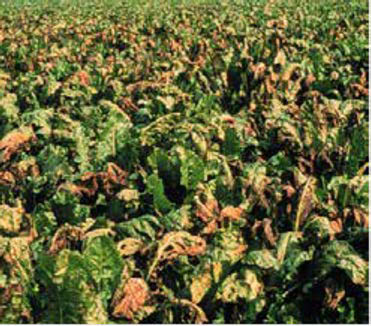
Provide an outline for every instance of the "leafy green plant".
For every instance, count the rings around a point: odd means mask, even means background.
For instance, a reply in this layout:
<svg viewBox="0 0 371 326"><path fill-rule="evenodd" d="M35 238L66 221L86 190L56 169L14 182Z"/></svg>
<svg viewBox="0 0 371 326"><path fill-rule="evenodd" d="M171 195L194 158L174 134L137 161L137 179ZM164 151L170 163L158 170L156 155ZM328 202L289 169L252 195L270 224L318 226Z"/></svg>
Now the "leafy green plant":
<svg viewBox="0 0 371 326"><path fill-rule="evenodd" d="M368 6L366 1L326 0L311 1L287 0L268 1L210 0L142 0L138 1L20 0L11 2L0 0L0 323L368 323L369 192L368 133Z"/></svg>

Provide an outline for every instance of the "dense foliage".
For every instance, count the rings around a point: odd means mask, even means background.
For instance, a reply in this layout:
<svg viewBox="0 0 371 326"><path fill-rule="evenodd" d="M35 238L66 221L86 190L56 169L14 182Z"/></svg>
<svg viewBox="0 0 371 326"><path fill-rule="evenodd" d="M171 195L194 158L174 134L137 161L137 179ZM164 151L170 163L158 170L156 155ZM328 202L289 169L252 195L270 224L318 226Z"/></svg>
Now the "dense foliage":
<svg viewBox="0 0 371 326"><path fill-rule="evenodd" d="M18 6L3 2L0 12L0 323L368 323L368 5L366 0L189 1L148 1L133 3L121 1L107 5L101 1L69 2L65 1Z"/></svg>

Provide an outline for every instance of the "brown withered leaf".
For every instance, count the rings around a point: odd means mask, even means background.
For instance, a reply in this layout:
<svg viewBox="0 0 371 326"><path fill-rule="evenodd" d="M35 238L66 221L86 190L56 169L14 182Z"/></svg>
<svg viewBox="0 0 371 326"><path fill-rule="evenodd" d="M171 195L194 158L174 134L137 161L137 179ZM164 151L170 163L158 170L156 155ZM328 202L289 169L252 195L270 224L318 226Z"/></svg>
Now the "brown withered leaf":
<svg viewBox="0 0 371 326"><path fill-rule="evenodd" d="M114 306L113 316L118 317L124 317L130 320L134 320L134 314L144 307L145 303L150 297L148 286L144 280L140 278L130 278L124 286L123 295L122 299Z"/></svg>
<svg viewBox="0 0 371 326"><path fill-rule="evenodd" d="M208 199L206 203L204 205L201 201L197 201L197 205L196 216L200 218L203 222L207 223L208 222L215 217L219 215L219 209L218 202L214 199Z"/></svg>
<svg viewBox="0 0 371 326"><path fill-rule="evenodd" d="M285 185L281 188L283 188L284 191L285 189L288 198L290 198L296 193L296 189L290 185L288 184L289 185Z"/></svg>
<svg viewBox="0 0 371 326"><path fill-rule="evenodd" d="M14 172L17 178L23 179L29 175L34 176L39 176L40 174L39 168L37 164L36 160L33 156L29 158L21 161L14 166Z"/></svg>
<svg viewBox="0 0 371 326"><path fill-rule="evenodd" d="M49 249L49 253L54 254L65 248L66 248L70 241L82 240L85 232L84 231L81 227L73 226L66 224L58 229L54 235L52 239L51 245Z"/></svg>
<svg viewBox="0 0 371 326"><path fill-rule="evenodd" d="M254 74L254 79L258 79L264 76L264 74L266 70L266 65L263 63L259 63L255 65L251 65L250 68Z"/></svg>
<svg viewBox="0 0 371 326"><path fill-rule="evenodd" d="M60 189L64 189L72 193L77 195L81 195L94 196L99 188L99 180L102 182L104 190L109 194L113 193L112 192L113 185L125 185L126 183L127 172L123 170L115 164L110 162L108 164L107 171L99 172L98 173L88 172L84 173L81 178L83 185L76 185L68 182L60 186Z"/></svg>
<svg viewBox="0 0 371 326"><path fill-rule="evenodd" d="M95 192L94 189L93 187L93 189L81 186L76 185L70 182L67 182L58 187L58 190L65 190L75 195L82 196L85 194L85 195L89 196L93 196Z"/></svg>
<svg viewBox="0 0 371 326"><path fill-rule="evenodd" d="M81 180L85 183L85 185L84 188L89 189L89 195L91 195L91 196L95 194L99 187L97 178L100 175L92 172L86 172L81 178ZM86 184L86 183L89 183L90 181L89 188Z"/></svg>
<svg viewBox="0 0 371 326"><path fill-rule="evenodd" d="M78 78L81 85L85 86L89 86L90 81L90 77L88 73L85 71L81 71L76 74L76 75Z"/></svg>
<svg viewBox="0 0 371 326"><path fill-rule="evenodd" d="M237 245L234 249L229 251L229 255L232 257L240 257L247 249L248 248L247 245L243 244L237 244Z"/></svg>
<svg viewBox="0 0 371 326"><path fill-rule="evenodd" d="M330 226L334 233L335 234L340 233L342 232L343 228L342 220L340 218L336 218L338 219L333 220L330 222Z"/></svg>
<svg viewBox="0 0 371 326"><path fill-rule="evenodd" d="M283 72L281 76L281 80L285 82L286 82L290 80L292 76L295 71L296 70L300 68L300 65L298 64L290 64Z"/></svg>
<svg viewBox="0 0 371 326"><path fill-rule="evenodd" d="M174 231L166 234L160 242L158 248L155 258L149 270L148 276L151 276L155 268L160 261L173 259L181 255L185 255L194 256L199 255L204 253L206 249L206 241L202 238L198 236L194 236L189 233L185 231Z"/></svg>
<svg viewBox="0 0 371 326"><path fill-rule="evenodd" d="M251 228L251 232L254 237L255 237L258 231L262 225L263 222L259 220L255 220L253 226Z"/></svg>
<svg viewBox="0 0 371 326"><path fill-rule="evenodd" d="M202 232L204 234L211 234L215 233L218 228L218 224L217 220L212 220L212 221L208 223L205 227Z"/></svg>
<svg viewBox="0 0 371 326"><path fill-rule="evenodd" d="M133 238L126 238L118 243L117 246L118 252L119 250L120 255L125 256L129 256L134 254L142 249L144 245L143 241Z"/></svg>
<svg viewBox="0 0 371 326"><path fill-rule="evenodd" d="M359 84L354 83L352 84L351 85L351 86L356 92L359 97L360 94L364 96L368 96L369 92L368 88L365 87Z"/></svg>
<svg viewBox="0 0 371 326"><path fill-rule="evenodd" d="M337 306L340 301L344 298L345 294L345 290L341 287L336 284L334 280L329 280L326 282L325 291L325 302L326 306L334 310Z"/></svg>
<svg viewBox="0 0 371 326"><path fill-rule="evenodd" d="M158 251L162 253L161 254L163 259L172 259L180 255L188 255L193 256L201 254L206 250L206 244L205 240L198 236L194 236L184 231L179 231L177 232L171 232L165 235L161 242L162 242L161 246Z"/></svg>
<svg viewBox="0 0 371 326"><path fill-rule="evenodd" d="M298 231L300 226L309 214L312 208L314 192L316 183L316 179L313 177L309 177L304 187L299 203L296 216L295 227L295 231Z"/></svg>
<svg viewBox="0 0 371 326"><path fill-rule="evenodd" d="M308 87L316 81L316 79L314 75L313 74L309 74L306 78L305 83L306 86Z"/></svg>
<svg viewBox="0 0 371 326"><path fill-rule="evenodd" d="M111 306L114 307L119 304L124 295L124 289L127 282L131 277L134 269L135 265L134 261L127 259L122 271L121 276L121 280L120 284L116 289L112 297Z"/></svg>
<svg viewBox="0 0 371 326"><path fill-rule="evenodd" d="M125 185L126 183L127 172L123 170L115 164L110 162L108 165L107 172L101 172L100 175L103 181L103 186L107 193L111 193L112 183L114 184Z"/></svg>
<svg viewBox="0 0 371 326"><path fill-rule="evenodd" d="M277 238L274 234L271 226L272 222L272 220L267 218L264 218L263 221L263 226L264 234L269 243L273 246L276 244L276 240Z"/></svg>
<svg viewBox="0 0 371 326"><path fill-rule="evenodd" d="M288 25L288 23L286 19L284 18L280 19L276 19L270 20L267 22L267 27L270 28L274 28L285 29Z"/></svg>
<svg viewBox="0 0 371 326"><path fill-rule="evenodd" d="M0 150L3 150L1 160L7 162L11 157L11 156L21 149L25 145L36 138L31 128L22 128L9 132L0 142Z"/></svg>
<svg viewBox="0 0 371 326"><path fill-rule="evenodd" d="M368 228L369 224L369 217L368 213L363 210L358 208L354 208L353 211L354 216L355 220L358 225L362 225L364 228Z"/></svg>
<svg viewBox="0 0 371 326"><path fill-rule="evenodd" d="M243 212L243 209L239 207L228 206L224 208L223 209L220 214L220 220L223 220L227 218L235 221L240 219Z"/></svg>
<svg viewBox="0 0 371 326"><path fill-rule="evenodd" d="M15 276L20 275L25 280L29 279L29 272L32 268L31 260L30 241L28 237L21 236L19 237L9 238L9 246L7 251L4 255L4 259L11 267L11 274Z"/></svg>
<svg viewBox="0 0 371 326"><path fill-rule="evenodd" d="M221 117L222 121L224 121L230 124L230 125L234 125L236 121L234 120L236 119L229 115L224 115Z"/></svg>
<svg viewBox="0 0 371 326"><path fill-rule="evenodd" d="M187 307L195 314L195 318L194 323L197 324L207 323L209 321L208 320L204 311L197 305L191 301L190 301L186 299L171 299L173 300L169 300L174 304L176 304L181 305Z"/></svg>
<svg viewBox="0 0 371 326"><path fill-rule="evenodd" d="M87 239L91 239L96 237L105 236L115 236L116 234L116 232L115 232L109 228L101 228L92 231L86 232L81 238L82 240ZM84 229L83 232L85 232Z"/></svg>
<svg viewBox="0 0 371 326"><path fill-rule="evenodd" d="M0 185L6 186L10 186L15 184L15 179L12 173L11 173L7 171L3 171L5 172L0 172Z"/></svg>

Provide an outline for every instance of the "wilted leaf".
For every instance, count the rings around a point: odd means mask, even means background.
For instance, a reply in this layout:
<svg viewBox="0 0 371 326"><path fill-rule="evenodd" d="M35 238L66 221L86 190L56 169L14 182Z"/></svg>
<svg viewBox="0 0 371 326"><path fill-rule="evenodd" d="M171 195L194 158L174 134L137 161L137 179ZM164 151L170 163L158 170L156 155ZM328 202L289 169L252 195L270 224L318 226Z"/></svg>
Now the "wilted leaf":
<svg viewBox="0 0 371 326"><path fill-rule="evenodd" d="M204 253L206 249L206 244L205 240L198 236L193 236L187 232L183 231L173 232L167 233L159 243L155 259L150 267L148 275L151 276L158 263L163 260L170 260L175 258L181 255L188 255L192 256L199 255Z"/></svg>
<svg viewBox="0 0 371 326"><path fill-rule="evenodd" d="M16 130L9 133L0 141L0 150L3 150L2 157L2 161L8 161L12 156L15 153L21 148L32 140L34 140L35 136L31 128L21 128L23 129Z"/></svg>
<svg viewBox="0 0 371 326"><path fill-rule="evenodd" d="M139 251L143 248L144 244L141 240L133 238L127 238L123 240L119 242L118 241L117 247L120 254L120 255L125 256L129 256L134 254Z"/></svg>
<svg viewBox="0 0 371 326"><path fill-rule="evenodd" d="M220 214L220 219L222 220L227 219L234 220L238 220L240 219L243 212L243 209L239 207L236 207L228 206L224 208L223 208Z"/></svg>
<svg viewBox="0 0 371 326"><path fill-rule="evenodd" d="M307 216L308 216L313 205L313 199L316 182L316 179L312 177L309 177L305 185L301 195L296 215L295 226L295 231L298 231L300 226L304 221Z"/></svg>
<svg viewBox="0 0 371 326"><path fill-rule="evenodd" d="M137 278L130 278L127 282L124 287L122 300L116 304L114 308L113 315L116 317L124 317L133 321L135 313L136 313L143 308L146 302L150 296L148 287L146 283L143 279Z"/></svg>
<svg viewBox="0 0 371 326"><path fill-rule="evenodd" d="M345 290L337 285L335 281L331 280L329 280L326 285L325 290L326 295L325 299L325 303L328 307L332 309L336 309L340 301L344 298L345 294Z"/></svg>

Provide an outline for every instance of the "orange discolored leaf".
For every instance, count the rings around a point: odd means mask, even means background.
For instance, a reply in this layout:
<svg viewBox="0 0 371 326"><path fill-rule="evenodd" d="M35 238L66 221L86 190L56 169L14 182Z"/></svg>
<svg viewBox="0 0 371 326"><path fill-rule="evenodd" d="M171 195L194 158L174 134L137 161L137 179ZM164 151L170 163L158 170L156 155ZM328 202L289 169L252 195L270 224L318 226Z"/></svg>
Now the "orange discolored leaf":
<svg viewBox="0 0 371 326"><path fill-rule="evenodd" d="M337 219L330 222L331 229L332 229L335 234L340 233L342 232L343 228L342 220L339 218L337 218Z"/></svg>
<svg viewBox="0 0 371 326"><path fill-rule="evenodd" d="M263 226L264 234L269 243L273 246L276 244L276 237L273 232L271 225L272 221L271 219L265 218L263 221Z"/></svg>
<svg viewBox="0 0 371 326"><path fill-rule="evenodd" d="M85 86L89 86L90 82L90 78L88 73L85 71L81 71L77 73L77 76L81 85Z"/></svg>
<svg viewBox="0 0 371 326"><path fill-rule="evenodd" d="M221 211L220 215L220 219L223 220L227 218L231 220L238 220L240 219L243 212L243 209L239 207L227 206Z"/></svg>
<svg viewBox="0 0 371 326"><path fill-rule="evenodd" d="M316 79L314 75L313 74L309 74L311 75L308 75L305 81L305 84L308 88L314 81L315 83Z"/></svg>
<svg viewBox="0 0 371 326"><path fill-rule="evenodd" d="M13 131L7 134L0 142L0 150L3 150L2 156L2 160L4 161L8 161L11 157L12 155L18 151L26 144L31 141L35 139L35 136L31 128L24 128L23 130L21 129Z"/></svg>
<svg viewBox="0 0 371 326"><path fill-rule="evenodd" d="M183 231L174 231L166 234L160 242L155 258L149 270L148 276L151 276L155 268L160 261L167 260L171 260L181 255L185 255L194 256L199 255L204 253L206 249L206 241L202 238L198 236L194 236L187 232Z"/></svg>
<svg viewBox="0 0 371 326"><path fill-rule="evenodd" d="M363 209L354 208L353 210L354 218L356 222L358 225L362 225L363 227L368 228L369 224L369 217L368 213L362 210Z"/></svg>
<svg viewBox="0 0 371 326"><path fill-rule="evenodd" d="M0 172L0 185L4 185L6 186L13 185L15 183L15 179L12 173L11 173L7 171L3 171L5 172Z"/></svg>
<svg viewBox="0 0 371 326"><path fill-rule="evenodd" d="M345 290L336 285L335 281L329 280L326 285L325 288L325 302L326 306L332 309L336 309L337 306L340 301L344 298L345 294Z"/></svg>
<svg viewBox="0 0 371 326"><path fill-rule="evenodd" d="M49 249L49 253L54 254L58 253L62 249L66 248L70 241L82 240L82 239L84 235L84 231L82 228L66 224L58 229L56 233L54 235Z"/></svg>
<svg viewBox="0 0 371 326"><path fill-rule="evenodd" d="M203 222L207 222L214 217L214 216L219 214L219 210L218 203L215 199L210 199L204 204L200 202L201 201L197 202L197 207L196 216L200 218Z"/></svg>
<svg viewBox="0 0 371 326"><path fill-rule="evenodd" d="M286 185L282 187L283 189L284 191L285 189L288 198L291 198L296 192L295 188L290 185Z"/></svg>
<svg viewBox="0 0 371 326"><path fill-rule="evenodd" d="M130 278L124 287L122 299L118 302L116 306L114 307L113 316L118 317L124 317L131 320L134 319L134 314L144 307L144 305L150 296L148 287L146 283L143 279L139 278Z"/></svg>

